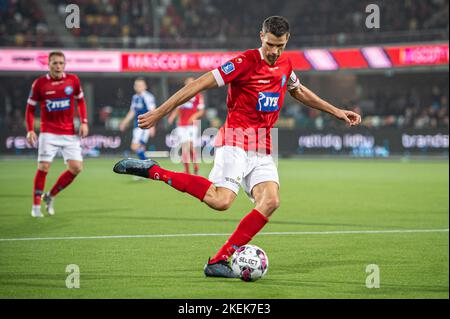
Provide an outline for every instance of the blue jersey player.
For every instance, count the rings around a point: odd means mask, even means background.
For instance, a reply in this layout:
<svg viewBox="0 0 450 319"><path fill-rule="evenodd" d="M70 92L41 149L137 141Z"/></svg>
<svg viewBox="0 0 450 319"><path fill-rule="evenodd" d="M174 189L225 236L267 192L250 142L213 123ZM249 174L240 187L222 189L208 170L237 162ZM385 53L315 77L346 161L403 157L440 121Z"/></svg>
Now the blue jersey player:
<svg viewBox="0 0 450 319"><path fill-rule="evenodd" d="M155 127L148 129L142 129L138 127L137 119L139 115L144 114L155 109L156 105L154 96L147 90L147 84L143 78L137 78L134 83L134 89L136 93L132 98L130 110L120 124L119 128L122 132L125 131L130 122L134 121L133 135L131 145L131 150L136 153L140 160L146 160L145 151L145 146L149 138L155 136Z"/></svg>

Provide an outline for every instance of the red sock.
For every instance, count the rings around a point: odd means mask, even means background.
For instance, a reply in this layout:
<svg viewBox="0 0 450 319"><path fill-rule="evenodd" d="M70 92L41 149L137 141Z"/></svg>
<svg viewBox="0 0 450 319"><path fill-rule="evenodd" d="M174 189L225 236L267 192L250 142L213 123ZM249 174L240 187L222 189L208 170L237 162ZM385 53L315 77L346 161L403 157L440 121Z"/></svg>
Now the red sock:
<svg viewBox="0 0 450 319"><path fill-rule="evenodd" d="M47 172L39 170L37 170L34 180L33 197L33 205L40 205L41 201L41 195L43 194Z"/></svg>
<svg viewBox="0 0 450 319"><path fill-rule="evenodd" d="M189 172L190 174L189 163L184 163L184 169L186 174L189 174Z"/></svg>
<svg viewBox="0 0 450 319"><path fill-rule="evenodd" d="M250 242L253 237L262 229L269 220L263 215L258 211L254 209L247 215L242 219L234 232L227 241L217 253L210 261L210 264L218 262L220 260L226 260L234 253L236 249Z"/></svg>
<svg viewBox="0 0 450 319"><path fill-rule="evenodd" d="M182 192L186 192L191 195L197 198L201 201L203 201L207 191L212 183L212 182L207 179L203 177L183 173L179 173L166 170L160 167L155 165L149 171L149 178L156 180L161 180L176 189Z"/></svg>
<svg viewBox="0 0 450 319"><path fill-rule="evenodd" d="M75 179L76 175L72 174L69 170L67 170L61 174L55 184L52 188L50 192L50 194L52 197L57 195L59 192L65 188Z"/></svg>

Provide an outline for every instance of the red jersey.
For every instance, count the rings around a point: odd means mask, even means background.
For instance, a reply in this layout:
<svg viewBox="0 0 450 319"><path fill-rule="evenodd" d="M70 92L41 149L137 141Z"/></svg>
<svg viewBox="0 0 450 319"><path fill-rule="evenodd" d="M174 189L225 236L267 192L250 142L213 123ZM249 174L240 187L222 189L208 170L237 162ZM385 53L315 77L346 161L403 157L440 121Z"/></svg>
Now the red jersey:
<svg viewBox="0 0 450 319"><path fill-rule="evenodd" d="M193 125L193 123L189 123L189 120L192 115L205 108L203 95L199 94L198 94L192 98L187 102L180 106L179 105L178 112L178 126L189 126Z"/></svg>
<svg viewBox="0 0 450 319"><path fill-rule="evenodd" d="M33 84L27 103L27 111L26 119L28 131L33 130L33 126L35 107L39 105L41 112L41 123L40 132L52 133L62 135L74 135L75 131L74 122L75 100L77 100L80 119L82 123L87 123L86 109L84 97L79 78L73 74L63 73L62 78L58 80L51 78L50 74L39 77Z"/></svg>
<svg viewBox="0 0 450 319"><path fill-rule="evenodd" d="M274 65L269 65L264 59L261 49L253 49L245 52L239 56L230 60L212 72L219 86L229 84L227 100L228 115L225 123L220 129L216 139L216 146L228 145L241 147L245 150L263 151L267 153L271 153L271 141L270 130L278 119L283 103L286 90L291 90L301 85L293 70L292 64L289 58L282 54Z"/></svg>

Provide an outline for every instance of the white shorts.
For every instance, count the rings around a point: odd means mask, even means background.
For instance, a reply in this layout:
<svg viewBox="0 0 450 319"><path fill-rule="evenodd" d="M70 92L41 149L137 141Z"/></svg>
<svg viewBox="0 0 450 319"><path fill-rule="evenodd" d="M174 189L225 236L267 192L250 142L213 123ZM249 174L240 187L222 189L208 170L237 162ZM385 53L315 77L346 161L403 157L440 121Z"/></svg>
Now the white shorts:
<svg viewBox="0 0 450 319"><path fill-rule="evenodd" d="M260 183L270 181L276 182L279 186L279 178L276 165L271 155L262 155L255 152L247 152L241 148L232 146L224 146L216 148L215 153L214 166L209 175L209 179L217 187L224 187L231 190L238 195L240 185L252 201L254 201L252 194L253 187Z"/></svg>
<svg viewBox="0 0 450 319"><path fill-rule="evenodd" d="M69 159L70 160L82 161L82 151L80 143L80 138L76 135L61 135L49 133L40 133L39 137L38 158L38 162L51 162L60 150L66 163Z"/></svg>
<svg viewBox="0 0 450 319"><path fill-rule="evenodd" d="M175 130L175 134L177 138L178 143L183 144L188 142L192 142L192 144L195 140L198 129L195 125L191 125L189 126L178 126Z"/></svg>
<svg viewBox="0 0 450 319"><path fill-rule="evenodd" d="M132 144L140 144L145 145L148 141L150 134L150 130L148 129L142 129L138 127L137 127L133 129Z"/></svg>

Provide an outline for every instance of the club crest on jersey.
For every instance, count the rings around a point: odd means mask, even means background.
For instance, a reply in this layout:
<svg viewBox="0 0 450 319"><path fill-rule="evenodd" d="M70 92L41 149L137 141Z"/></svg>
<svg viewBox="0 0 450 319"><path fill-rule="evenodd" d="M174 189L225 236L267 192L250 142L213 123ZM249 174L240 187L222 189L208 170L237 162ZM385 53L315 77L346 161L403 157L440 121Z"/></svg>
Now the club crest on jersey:
<svg viewBox="0 0 450 319"><path fill-rule="evenodd" d="M279 108L278 102L280 95L280 93L268 92L259 92L258 97L258 103L255 108L259 111L266 112L274 112L278 110Z"/></svg>
<svg viewBox="0 0 450 319"><path fill-rule="evenodd" d="M70 98L64 98L60 99L50 99L46 100L46 107L49 112L65 110L70 108Z"/></svg>
<svg viewBox="0 0 450 319"><path fill-rule="evenodd" d="M66 88L65 86L64 92L67 94L65 95L70 95L72 94L74 90L72 86L68 86Z"/></svg>
<svg viewBox="0 0 450 319"><path fill-rule="evenodd" d="M235 68L234 64L230 61L228 62L227 62L221 67L222 71L226 74L228 74L234 71L235 69Z"/></svg>

